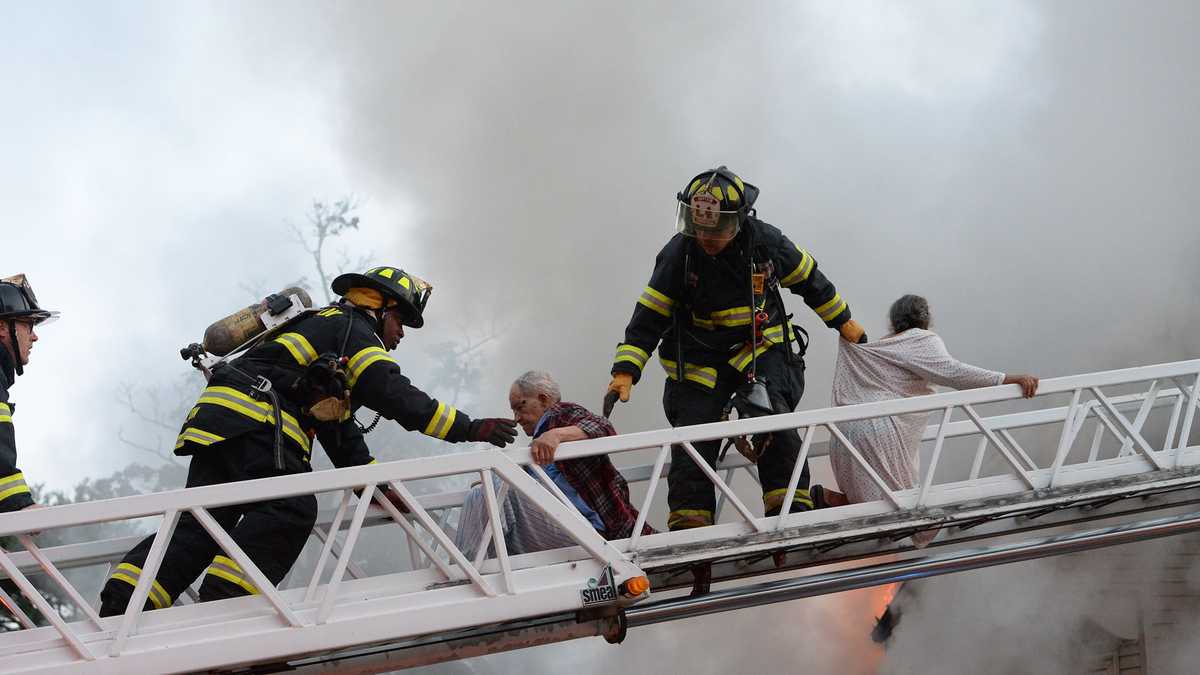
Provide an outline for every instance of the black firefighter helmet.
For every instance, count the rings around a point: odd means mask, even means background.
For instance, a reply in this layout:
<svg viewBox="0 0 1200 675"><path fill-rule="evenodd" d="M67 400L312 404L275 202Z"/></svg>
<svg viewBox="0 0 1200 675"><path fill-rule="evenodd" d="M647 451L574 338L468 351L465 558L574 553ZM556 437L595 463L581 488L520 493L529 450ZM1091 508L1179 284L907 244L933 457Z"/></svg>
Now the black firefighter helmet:
<svg viewBox="0 0 1200 675"><path fill-rule="evenodd" d="M0 279L0 319L8 323L10 346L15 364L14 369L17 375L23 375L23 368L20 357L15 324L18 320L36 325L46 323L54 320L59 316L59 312L46 310L39 306L32 288L24 274L18 274L14 276Z"/></svg>
<svg viewBox="0 0 1200 675"><path fill-rule="evenodd" d="M750 212L759 194L758 188L744 181L725 166L720 166L697 175L677 195L677 223L678 231L688 236L695 236L699 233L730 239L737 235Z"/></svg>
<svg viewBox="0 0 1200 675"><path fill-rule="evenodd" d="M391 306L392 300L401 307L404 316L403 324L413 328L421 328L424 322L422 314L432 290L432 286L423 280L398 268L387 266L380 266L368 270L364 273L347 273L340 275L333 280L331 287L334 293L340 296L345 296L354 288L366 288L376 290L383 294L386 306Z"/></svg>
<svg viewBox="0 0 1200 675"><path fill-rule="evenodd" d="M14 276L0 279L0 319L27 321L35 325L54 320L59 316L59 312L42 309L38 304L32 288L24 274L19 274Z"/></svg>

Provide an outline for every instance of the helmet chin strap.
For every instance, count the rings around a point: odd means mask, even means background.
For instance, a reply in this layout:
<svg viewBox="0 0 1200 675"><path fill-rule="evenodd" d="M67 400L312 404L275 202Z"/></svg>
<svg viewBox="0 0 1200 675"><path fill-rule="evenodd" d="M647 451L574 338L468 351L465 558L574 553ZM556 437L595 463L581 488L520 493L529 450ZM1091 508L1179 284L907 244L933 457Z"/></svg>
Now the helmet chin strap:
<svg viewBox="0 0 1200 675"><path fill-rule="evenodd" d="M23 375L23 366L16 334L16 322L11 318L7 320L12 355L14 363L14 369L17 376Z"/></svg>

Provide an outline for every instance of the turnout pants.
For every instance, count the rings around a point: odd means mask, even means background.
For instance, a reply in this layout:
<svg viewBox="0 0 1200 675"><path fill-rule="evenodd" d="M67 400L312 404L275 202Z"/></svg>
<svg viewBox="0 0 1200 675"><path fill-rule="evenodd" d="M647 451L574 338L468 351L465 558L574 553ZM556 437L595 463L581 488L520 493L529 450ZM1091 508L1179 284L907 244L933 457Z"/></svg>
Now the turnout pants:
<svg viewBox="0 0 1200 675"><path fill-rule="evenodd" d="M716 500L715 487L681 446L672 446L672 457L668 479L669 529L674 530L713 525ZM746 382L745 375L726 364L719 367L716 387L709 388L699 384L668 379L664 392L664 410L670 425L678 427L719 421L723 408L737 389ZM793 429L774 433L770 443L757 463L762 489L765 515L770 516L780 513L788 482L798 457L801 439L797 431ZM775 414L795 411L804 390L804 364L799 355L789 364L783 347L776 347L760 355L757 361L758 378L765 381ZM809 491L809 471L806 460L789 513L812 509ZM709 466L714 466L723 440L715 440L692 444Z"/></svg>
<svg viewBox="0 0 1200 675"><path fill-rule="evenodd" d="M303 495L255 503L209 509L212 516L274 585L279 584L297 559L316 521L317 505L314 495ZM235 561L222 550L193 515L184 512L180 518L146 602L145 610L167 607L204 572L205 578L200 589L200 600L205 601L258 593L258 589ZM256 431L214 444L191 458L186 487L197 487L299 472L304 469L277 471L274 465L274 433L268 426L262 432ZM101 616L124 614L153 542L152 535L136 545L113 571L101 593Z"/></svg>

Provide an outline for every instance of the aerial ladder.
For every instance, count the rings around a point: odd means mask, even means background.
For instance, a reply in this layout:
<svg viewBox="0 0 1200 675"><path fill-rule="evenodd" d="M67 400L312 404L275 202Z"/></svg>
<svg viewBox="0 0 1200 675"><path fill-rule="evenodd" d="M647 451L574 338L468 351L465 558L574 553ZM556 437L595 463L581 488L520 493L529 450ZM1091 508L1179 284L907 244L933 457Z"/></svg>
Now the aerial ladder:
<svg viewBox="0 0 1200 675"><path fill-rule="evenodd" d="M640 518L629 539L606 541L591 527L523 448L467 452L18 512L0 517L0 537L15 538L25 550L0 550L0 572L36 612L31 616L2 588L0 599L25 629L0 634L0 659L6 672L105 673L324 671L374 673L585 637L620 642L627 630L667 621L1167 536L1200 530L1200 445L1191 440L1200 389L1200 359L1042 380L1037 397L1024 401L1016 384L563 443L556 460L609 454L637 489ZM756 466L735 454L713 468L702 462L693 444L795 428L803 439L800 460L821 458L834 438L880 487L884 500L789 514L801 471L797 462L780 516L763 517L739 496L734 483L757 480ZM209 513L215 507L302 494L318 495L326 504L302 561L276 589ZM255 583L257 595L200 603L191 589L170 608L142 611L174 527L183 513L191 513ZM121 537L40 548L35 532L126 521L146 522L155 539L125 615L101 618L77 571L116 563L141 536ZM878 476L840 427L849 421L928 412L920 484L913 489L895 490ZM719 493L717 525L684 531L639 534L662 496L673 445L703 468ZM572 539L573 547L511 556L502 533L502 506L510 490L523 495ZM455 542L456 524L467 490L427 487L473 482L483 494L488 522L470 559ZM714 592L688 596L694 565L711 565ZM389 554L363 560L367 531ZM389 485L409 507L407 514L377 494ZM912 535L937 532L929 547L916 548ZM56 612L38 587L73 608Z"/></svg>

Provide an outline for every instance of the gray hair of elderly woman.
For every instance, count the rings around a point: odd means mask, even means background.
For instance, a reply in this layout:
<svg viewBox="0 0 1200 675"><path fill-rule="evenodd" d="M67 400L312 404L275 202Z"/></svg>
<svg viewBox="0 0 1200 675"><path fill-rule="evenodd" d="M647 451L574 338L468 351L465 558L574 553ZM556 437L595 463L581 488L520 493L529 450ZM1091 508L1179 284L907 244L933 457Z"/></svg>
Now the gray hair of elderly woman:
<svg viewBox="0 0 1200 675"><path fill-rule="evenodd" d="M889 319L895 334L914 328L928 329L931 321L931 315L928 303L924 297L912 294L906 294L895 301L892 305L889 312Z"/></svg>
<svg viewBox="0 0 1200 675"><path fill-rule="evenodd" d="M534 396L543 393L555 402L561 401L561 392L558 384L549 373L544 371L530 370L518 377L513 384L522 394Z"/></svg>

